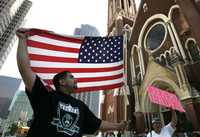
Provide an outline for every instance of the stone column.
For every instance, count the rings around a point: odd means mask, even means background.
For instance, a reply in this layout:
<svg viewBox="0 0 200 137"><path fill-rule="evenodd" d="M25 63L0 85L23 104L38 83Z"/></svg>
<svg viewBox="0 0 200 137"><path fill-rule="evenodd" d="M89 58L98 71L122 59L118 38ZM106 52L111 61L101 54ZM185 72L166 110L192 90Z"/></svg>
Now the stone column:
<svg viewBox="0 0 200 137"><path fill-rule="evenodd" d="M171 63L174 67L179 83L180 88L180 92L179 97L185 108L186 112L186 116L188 120L192 122L193 128L196 130L200 130L200 117L199 119L200 111L200 107L199 109L200 103L200 97L198 96L193 96L191 87L189 82L184 68L183 63L180 58L177 54L174 54L172 58L170 60L170 65Z"/></svg>
<svg viewBox="0 0 200 137"><path fill-rule="evenodd" d="M186 116L188 120L192 122L193 129L196 130L200 130L200 116L199 118L200 112L200 106L199 108L200 104L200 98L193 98L183 101L184 107L185 105L186 112Z"/></svg>
<svg viewBox="0 0 200 137"><path fill-rule="evenodd" d="M191 88L188 80L187 77L184 67L183 61L177 54L176 52L174 55L173 54L170 60L170 64L174 67L175 71L176 74L179 82L180 90L181 94L180 92L181 96L179 97L180 99L181 100L185 100L183 99L191 98L192 94L191 93Z"/></svg>

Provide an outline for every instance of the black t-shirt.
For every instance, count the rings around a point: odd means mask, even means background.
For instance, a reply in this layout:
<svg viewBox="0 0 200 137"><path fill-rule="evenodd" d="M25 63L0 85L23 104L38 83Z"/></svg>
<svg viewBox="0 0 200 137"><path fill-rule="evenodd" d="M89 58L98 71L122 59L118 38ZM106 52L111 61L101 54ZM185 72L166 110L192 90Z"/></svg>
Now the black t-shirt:
<svg viewBox="0 0 200 137"><path fill-rule="evenodd" d="M36 77L36 79L31 93L26 90L26 92L30 101L34 114L33 122L29 130L27 137L41 137L39 136L46 137L82 137L82 135L87 134L92 134L96 132L99 128L101 123L101 120L96 117L83 102L74 98L69 95L66 95L56 91L48 92L47 88L44 86L39 77Z"/></svg>

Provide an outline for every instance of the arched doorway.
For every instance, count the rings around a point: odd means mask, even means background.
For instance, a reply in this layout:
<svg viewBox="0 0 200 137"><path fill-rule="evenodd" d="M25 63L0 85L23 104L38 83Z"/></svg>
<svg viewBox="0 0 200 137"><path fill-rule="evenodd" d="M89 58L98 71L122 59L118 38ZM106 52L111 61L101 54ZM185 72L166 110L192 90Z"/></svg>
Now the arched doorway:
<svg viewBox="0 0 200 137"><path fill-rule="evenodd" d="M143 112L146 112L146 122L145 120L146 125L150 130L151 128L151 122L152 118L156 117L160 117L162 121L163 126L164 125L168 124L171 120L171 110L168 108L163 107L156 104L151 103L148 97L148 95L146 91L145 90L143 96L144 94L143 100L144 104L142 104L143 106L142 105ZM157 79L151 81L149 84L160 89L164 90L177 95L177 97L180 97L179 93L180 93L178 85L171 80L169 79L162 80L162 79L157 78ZM176 111L178 119L178 123L177 125L176 132L190 132L193 130L191 121L188 120L186 116L186 113L181 113L177 111Z"/></svg>

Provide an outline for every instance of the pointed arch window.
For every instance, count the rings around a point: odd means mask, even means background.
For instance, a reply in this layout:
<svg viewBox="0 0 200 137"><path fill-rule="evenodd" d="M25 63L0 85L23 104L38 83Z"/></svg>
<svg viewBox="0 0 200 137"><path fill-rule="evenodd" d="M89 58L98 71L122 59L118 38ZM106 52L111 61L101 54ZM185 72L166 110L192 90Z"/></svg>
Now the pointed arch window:
<svg viewBox="0 0 200 137"><path fill-rule="evenodd" d="M124 11L125 8L124 7L124 0L121 0L121 7Z"/></svg>
<svg viewBox="0 0 200 137"><path fill-rule="evenodd" d="M130 9L131 6L131 0L128 0L128 5Z"/></svg>
<svg viewBox="0 0 200 137"><path fill-rule="evenodd" d="M187 45L186 45L188 49L190 56L193 61L197 61L200 60L200 54L199 50L197 46L197 43L193 40L192 39L187 41Z"/></svg>
<svg viewBox="0 0 200 137"><path fill-rule="evenodd" d="M167 51L165 55L166 57L166 65L168 65L169 67L170 61L170 53L168 52Z"/></svg>
<svg viewBox="0 0 200 137"><path fill-rule="evenodd" d="M164 66L166 65L166 61L164 55L161 55L160 59L160 61L161 59L160 64Z"/></svg>

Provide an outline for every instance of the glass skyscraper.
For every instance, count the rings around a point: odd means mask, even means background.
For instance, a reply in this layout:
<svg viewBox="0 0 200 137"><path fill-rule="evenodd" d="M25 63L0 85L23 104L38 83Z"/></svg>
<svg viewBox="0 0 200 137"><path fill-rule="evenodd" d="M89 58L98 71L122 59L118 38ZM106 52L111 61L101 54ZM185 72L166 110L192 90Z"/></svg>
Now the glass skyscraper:
<svg viewBox="0 0 200 137"><path fill-rule="evenodd" d="M82 24L81 27L82 28L75 28L74 33L74 35L87 36L99 36L100 34L96 27L86 24Z"/></svg>
<svg viewBox="0 0 200 137"><path fill-rule="evenodd" d="M23 91L17 91L15 95L9 108L10 113L9 114L8 119L10 123L16 122L17 121L21 121L26 122L31 119L32 119L33 112L27 96L25 92Z"/></svg>
<svg viewBox="0 0 200 137"><path fill-rule="evenodd" d="M12 47L15 41L15 32L20 26L23 22L25 17L29 10L32 4L32 2L28 0L0 0L0 68L1 68L4 62Z"/></svg>

